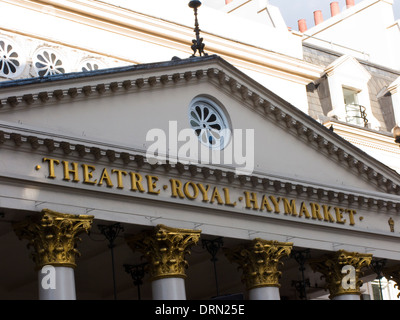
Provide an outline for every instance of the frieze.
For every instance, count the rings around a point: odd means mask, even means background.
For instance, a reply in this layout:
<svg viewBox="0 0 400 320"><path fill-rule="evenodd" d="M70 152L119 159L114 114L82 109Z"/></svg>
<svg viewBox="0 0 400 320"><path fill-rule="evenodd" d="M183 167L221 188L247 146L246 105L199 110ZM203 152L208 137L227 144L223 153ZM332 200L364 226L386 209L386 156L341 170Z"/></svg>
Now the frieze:
<svg viewBox="0 0 400 320"><path fill-rule="evenodd" d="M245 187L240 188L226 187L216 184L200 182L193 179L187 180L183 178L167 178L152 174L146 174L130 170L113 168L85 163L74 162L52 158L42 157L42 163L35 166L37 171L44 170L47 180L60 180L73 183L81 183L87 185L104 187L132 192L132 195L140 193L160 197L172 198L177 200L198 202L202 204L214 205L246 210L254 212L284 216L299 220L319 221L325 223L352 226L359 222L363 221L364 217L357 214L356 210L342 206L313 201L301 201L297 199L264 192L254 191Z"/></svg>

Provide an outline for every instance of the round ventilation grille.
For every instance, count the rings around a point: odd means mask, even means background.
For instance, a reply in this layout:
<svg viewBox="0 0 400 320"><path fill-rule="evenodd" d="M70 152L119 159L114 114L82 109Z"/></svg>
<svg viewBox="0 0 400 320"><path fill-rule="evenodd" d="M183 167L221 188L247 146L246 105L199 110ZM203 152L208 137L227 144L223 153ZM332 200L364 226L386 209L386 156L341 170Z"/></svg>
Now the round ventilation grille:
<svg viewBox="0 0 400 320"><path fill-rule="evenodd" d="M15 44L8 40L0 38L0 76L9 78L13 78L19 75L23 70L20 51Z"/></svg>
<svg viewBox="0 0 400 320"><path fill-rule="evenodd" d="M103 63L95 59L86 59L81 62L79 67L79 71L88 72L104 68Z"/></svg>
<svg viewBox="0 0 400 320"><path fill-rule="evenodd" d="M230 131L227 118L219 106L213 101L203 97L199 97L192 101L189 110L189 120L191 127L195 132L202 144L207 146L212 149L221 150L228 144L230 137Z"/></svg>
<svg viewBox="0 0 400 320"><path fill-rule="evenodd" d="M41 76L46 76L60 74L65 73L65 69L64 64L59 54L55 51L51 49L42 49L36 53L34 57L34 66L38 75Z"/></svg>

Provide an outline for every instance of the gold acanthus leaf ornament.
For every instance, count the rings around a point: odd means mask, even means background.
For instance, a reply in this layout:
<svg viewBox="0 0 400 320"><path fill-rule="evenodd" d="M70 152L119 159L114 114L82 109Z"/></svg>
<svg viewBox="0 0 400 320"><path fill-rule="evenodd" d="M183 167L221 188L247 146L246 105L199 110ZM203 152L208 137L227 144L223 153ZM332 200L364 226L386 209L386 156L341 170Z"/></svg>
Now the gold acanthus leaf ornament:
<svg viewBox="0 0 400 320"><path fill-rule="evenodd" d="M41 213L27 217L23 220L19 222L13 223L13 229L20 240L25 239L29 241L28 246L33 248L31 256L37 267L39 269L46 265L59 266L76 267L76 257L80 255L77 249L77 243L82 240L78 236L82 233L89 231L93 220L93 216L85 215L76 215L60 213L47 209L43 209Z"/></svg>
<svg viewBox="0 0 400 320"><path fill-rule="evenodd" d="M144 231L136 235L128 236L125 241L133 251L137 251L143 254L148 263L145 270L150 274L151 281L163 278L172 277L186 278L185 270L188 266L185 256L190 253L190 248L197 243L200 237L201 230L197 230L173 228L162 225L157 225L154 229Z"/></svg>
<svg viewBox="0 0 400 320"><path fill-rule="evenodd" d="M354 252L349 252L344 250L340 250L336 252L322 256L322 257L310 260L309 263L314 272L320 272L326 280L325 288L329 290L331 299L339 295L348 294L354 294L359 295L361 294L360 289L363 283L360 278L363 274L362 269L369 266L372 260L372 254L365 254ZM344 272L342 268L349 266L354 268L355 273L354 286L349 286L343 285L343 279L348 275L348 271Z"/></svg>
<svg viewBox="0 0 400 320"><path fill-rule="evenodd" d="M280 287L279 280L281 276L281 271L278 270L279 266L283 264L280 260L285 256L289 256L293 245L292 243L284 243L276 241L269 241L258 238L256 238L249 243L241 245L233 249L224 248L224 252L227 258L232 262L239 264L239 268L243 270L242 278L247 290L253 289L259 287L271 286Z"/></svg>

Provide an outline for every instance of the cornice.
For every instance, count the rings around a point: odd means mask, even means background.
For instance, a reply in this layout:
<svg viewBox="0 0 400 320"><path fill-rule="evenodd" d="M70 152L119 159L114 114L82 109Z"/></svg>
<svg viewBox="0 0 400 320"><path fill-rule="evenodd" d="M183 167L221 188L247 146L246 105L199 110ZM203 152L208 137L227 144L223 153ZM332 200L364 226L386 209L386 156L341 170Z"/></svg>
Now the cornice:
<svg viewBox="0 0 400 320"><path fill-rule="evenodd" d="M23 148L25 151L30 149L36 152L49 153L58 153L60 152L66 156L73 156L91 161L104 161L111 164L116 163L133 166L139 169L154 171L160 170L166 174L171 174L175 176L187 175L193 178L206 179L213 178L218 182L231 185L235 182L242 187L247 187L258 188L284 194L291 194L299 196L305 196L310 199L320 200L323 199L331 201L335 200L342 205L353 205L365 206L371 209L375 209L400 212L400 201L390 200L395 197L389 197L385 199L368 195L324 188L317 186L263 176L259 174L245 175L238 175L230 170L192 164L173 163L157 164L152 164L148 163L144 154L119 150L87 144L79 143L74 143L63 140L58 140L30 135L24 135L15 132L0 130L0 148L6 147L10 148ZM395 195L400 195L400 186L392 184L393 182L384 178L378 173L374 171L370 175L381 181L381 186L386 188L388 193Z"/></svg>
<svg viewBox="0 0 400 320"><path fill-rule="evenodd" d="M372 130L367 128L354 126L347 123L343 123L336 120L331 119L323 123L324 126L329 127L333 126L333 131L352 143L358 145L360 145L387 152L400 155L400 150L399 145L395 143L394 139L392 134Z"/></svg>

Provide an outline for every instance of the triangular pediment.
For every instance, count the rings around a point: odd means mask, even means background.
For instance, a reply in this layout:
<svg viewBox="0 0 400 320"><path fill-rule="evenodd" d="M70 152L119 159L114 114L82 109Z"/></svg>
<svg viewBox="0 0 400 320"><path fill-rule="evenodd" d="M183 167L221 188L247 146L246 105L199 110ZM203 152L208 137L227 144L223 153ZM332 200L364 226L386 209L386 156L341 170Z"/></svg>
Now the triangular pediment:
<svg viewBox="0 0 400 320"><path fill-rule="evenodd" d="M332 76L334 74L339 75L343 78L352 79L357 81L366 82L370 81L371 75L354 57L347 55L343 55L334 61L329 65L325 68L325 72L328 76Z"/></svg>
<svg viewBox="0 0 400 320"><path fill-rule="evenodd" d="M361 194L378 197L380 193L397 193L400 188L400 178L395 172L366 154L247 76L222 59L216 56L202 57L99 71L88 74L83 73L64 75L47 79L31 79L5 83L1 86L0 95L2 105L0 125L2 132L1 140L14 140L17 146L25 142L33 147L46 146L50 151L59 148L70 154L98 159L140 159L146 164L149 159L145 155L155 143L154 128L164 133L167 142L165 160L178 160L178 165L183 163L182 170L192 170L221 175L228 179L241 179L246 183L266 183L275 188L286 188L296 192L313 190L309 192ZM240 152L236 150L241 158L235 162L205 163L195 159L169 157L192 137L199 144L195 131L190 128L189 105L197 97L204 97L220 105L232 130L231 142L250 139ZM235 129L239 130L241 137L232 135ZM179 141L182 132L189 135ZM239 165L245 157L246 165ZM176 141L177 149L171 148ZM222 154L222 150L212 152ZM149 138L150 131L154 136Z"/></svg>

